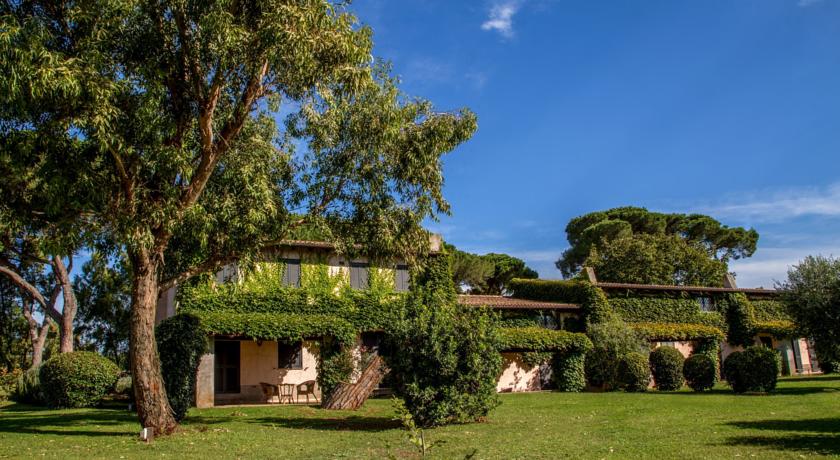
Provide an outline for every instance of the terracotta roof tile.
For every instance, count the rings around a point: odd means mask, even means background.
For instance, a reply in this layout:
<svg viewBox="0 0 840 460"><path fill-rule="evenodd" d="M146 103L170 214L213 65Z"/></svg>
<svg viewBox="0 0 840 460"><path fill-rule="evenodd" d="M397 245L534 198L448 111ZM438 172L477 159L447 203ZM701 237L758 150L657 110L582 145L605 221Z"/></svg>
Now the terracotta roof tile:
<svg viewBox="0 0 840 460"><path fill-rule="evenodd" d="M753 294L778 295L782 292L774 289L754 288L733 288L719 287L697 286L688 286L641 284L625 283L599 282L595 284L600 288L611 289L630 289L645 290L668 291L702 292L738 293Z"/></svg>
<svg viewBox="0 0 840 460"><path fill-rule="evenodd" d="M496 309L515 309L570 310L579 310L581 306L574 304L528 300L496 295L459 295L458 300L460 304L468 306L486 306Z"/></svg>

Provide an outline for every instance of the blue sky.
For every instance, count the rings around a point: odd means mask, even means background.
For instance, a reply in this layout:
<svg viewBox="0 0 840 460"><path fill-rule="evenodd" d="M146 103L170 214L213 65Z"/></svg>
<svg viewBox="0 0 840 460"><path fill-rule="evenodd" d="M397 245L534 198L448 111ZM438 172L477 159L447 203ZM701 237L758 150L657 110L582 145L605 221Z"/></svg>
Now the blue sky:
<svg viewBox="0 0 840 460"><path fill-rule="evenodd" d="M773 280L784 279L787 266L809 254L840 254L840 5L839 0L668 0L624 1L474 0L355 0L351 9L374 30L375 54L392 62L407 94L428 98L442 111L468 106L479 115L479 129L473 138L445 158L446 193L454 214L428 226L459 247L473 252L506 252L523 258L546 279L561 276L552 263L567 245L564 228L570 218L591 211L633 204L660 211L708 213L729 225L753 226L762 234L755 257L731 264L741 286L772 286Z"/></svg>

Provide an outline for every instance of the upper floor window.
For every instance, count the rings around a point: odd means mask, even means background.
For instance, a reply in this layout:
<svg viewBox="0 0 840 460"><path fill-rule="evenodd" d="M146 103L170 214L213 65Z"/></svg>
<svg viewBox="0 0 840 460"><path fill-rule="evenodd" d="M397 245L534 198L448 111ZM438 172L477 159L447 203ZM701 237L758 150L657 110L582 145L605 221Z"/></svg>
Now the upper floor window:
<svg viewBox="0 0 840 460"><path fill-rule="evenodd" d="M350 262L350 284L352 289L367 289L369 285L369 264L360 262Z"/></svg>
<svg viewBox="0 0 840 460"><path fill-rule="evenodd" d="M301 262L300 259L283 259L282 261L285 265L282 282L283 286L294 287L300 287Z"/></svg>
<svg viewBox="0 0 840 460"><path fill-rule="evenodd" d="M278 369L302 369L302 343L300 342L290 344L286 343L278 342Z"/></svg>
<svg viewBox="0 0 840 460"><path fill-rule="evenodd" d="M398 292L405 292L409 290L409 271L407 265L396 265L395 270L395 290Z"/></svg>
<svg viewBox="0 0 840 460"><path fill-rule="evenodd" d="M700 307L701 311L706 312L712 312L716 311L716 307L713 299L709 297L699 297L698 300Z"/></svg>

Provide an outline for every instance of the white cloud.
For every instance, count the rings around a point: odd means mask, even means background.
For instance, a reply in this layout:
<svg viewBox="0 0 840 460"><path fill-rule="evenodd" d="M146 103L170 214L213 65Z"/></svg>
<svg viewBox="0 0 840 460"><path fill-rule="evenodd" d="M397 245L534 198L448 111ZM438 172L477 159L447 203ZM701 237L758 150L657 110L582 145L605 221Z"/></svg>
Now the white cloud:
<svg viewBox="0 0 840 460"><path fill-rule="evenodd" d="M490 31L494 30L499 32L503 36L510 39L514 34L512 19L520 7L520 2L516 0L509 0L503 2L494 4L490 9L488 19L481 25L481 29Z"/></svg>
<svg viewBox="0 0 840 460"><path fill-rule="evenodd" d="M822 2L824 0L799 0L797 4L800 7L807 7L815 5Z"/></svg>
<svg viewBox="0 0 840 460"><path fill-rule="evenodd" d="M788 269L801 261L808 255L820 255L829 256L840 253L840 245L834 246L828 246L793 248L776 248L772 247L760 248L752 258L732 261L729 264L729 269L737 274L736 280L739 287L759 287L770 288L774 287L776 281L785 281Z"/></svg>
<svg viewBox="0 0 840 460"><path fill-rule="evenodd" d="M790 189L753 194L723 204L701 207L700 211L718 217L730 217L747 220L770 222L778 222L804 216L840 217L840 183L836 183L826 188L808 188Z"/></svg>

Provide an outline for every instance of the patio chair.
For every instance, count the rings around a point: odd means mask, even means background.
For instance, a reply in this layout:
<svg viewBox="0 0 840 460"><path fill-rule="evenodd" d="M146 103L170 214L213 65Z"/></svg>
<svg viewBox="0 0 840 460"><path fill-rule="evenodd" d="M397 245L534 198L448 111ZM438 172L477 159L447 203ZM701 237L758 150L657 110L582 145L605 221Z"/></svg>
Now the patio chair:
<svg viewBox="0 0 840 460"><path fill-rule="evenodd" d="M263 394L266 402L271 402L271 399L275 396L279 397L278 390L277 386L269 383L264 382L260 382L259 384Z"/></svg>
<svg viewBox="0 0 840 460"><path fill-rule="evenodd" d="M319 402L318 398L315 392L316 380L310 380L302 383L297 386L297 400L299 404L301 397L305 395L307 404L309 402L309 397L311 396L314 398L315 402Z"/></svg>
<svg viewBox="0 0 840 460"><path fill-rule="evenodd" d="M282 403L286 401L289 403L295 403L293 398L295 386L294 384L278 384L279 392L279 402Z"/></svg>

